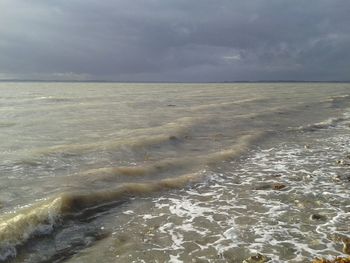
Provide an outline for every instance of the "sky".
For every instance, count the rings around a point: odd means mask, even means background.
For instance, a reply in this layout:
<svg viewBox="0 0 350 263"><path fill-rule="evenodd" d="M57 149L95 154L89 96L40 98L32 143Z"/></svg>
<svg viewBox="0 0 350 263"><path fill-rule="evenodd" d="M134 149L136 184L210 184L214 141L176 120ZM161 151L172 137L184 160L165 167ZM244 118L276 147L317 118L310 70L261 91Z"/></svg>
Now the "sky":
<svg viewBox="0 0 350 263"><path fill-rule="evenodd" d="M350 0L102 0L0 0L0 79L80 80L199 82L291 80L350 81Z"/></svg>

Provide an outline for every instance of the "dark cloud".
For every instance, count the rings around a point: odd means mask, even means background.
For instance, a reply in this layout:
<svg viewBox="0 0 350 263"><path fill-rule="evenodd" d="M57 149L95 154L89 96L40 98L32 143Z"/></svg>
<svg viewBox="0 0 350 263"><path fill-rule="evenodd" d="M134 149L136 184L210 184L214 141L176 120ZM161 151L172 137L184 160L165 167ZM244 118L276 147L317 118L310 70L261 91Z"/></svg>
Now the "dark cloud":
<svg viewBox="0 0 350 263"><path fill-rule="evenodd" d="M350 2L346 0L229 0L209 1L179 0L175 1L161 0L50 0L1 0L0 5L0 77L12 76L26 78L100 79L138 81L214 81L239 80L349 80L350 66L350 54L348 50L350 43Z"/></svg>

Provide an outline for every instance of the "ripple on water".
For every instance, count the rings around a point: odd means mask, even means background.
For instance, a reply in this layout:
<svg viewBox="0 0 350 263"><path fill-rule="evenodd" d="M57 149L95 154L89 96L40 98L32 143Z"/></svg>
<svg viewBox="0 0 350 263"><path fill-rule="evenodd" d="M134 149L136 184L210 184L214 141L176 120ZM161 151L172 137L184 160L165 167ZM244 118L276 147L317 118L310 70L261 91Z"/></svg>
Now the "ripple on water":
<svg viewBox="0 0 350 263"><path fill-rule="evenodd" d="M285 143L273 148L259 150L249 156L242 162L223 163L220 172L206 171L208 181L195 187L152 199L152 207L146 210L133 211L134 218L127 223L131 230L139 225L148 226L157 225L148 236L148 251L158 251L167 252L169 262L190 262L197 259L218 262L239 262L255 253L261 253L272 258L272 262L304 262L314 257L337 256L345 256L342 251L342 241L349 236L350 230L348 223L350 219L350 196L348 190L349 182L345 180L334 180L337 175L347 173L346 168L340 166L334 160L350 152L349 139L347 135L348 128L340 125L332 130L332 137L327 134L328 130L321 130L305 136L303 141ZM132 256L140 258L143 244L134 250ZM264 187L260 188L256 186L277 184L285 184L285 188ZM304 147L304 142L311 142L312 146ZM130 210L125 214L131 214Z"/></svg>

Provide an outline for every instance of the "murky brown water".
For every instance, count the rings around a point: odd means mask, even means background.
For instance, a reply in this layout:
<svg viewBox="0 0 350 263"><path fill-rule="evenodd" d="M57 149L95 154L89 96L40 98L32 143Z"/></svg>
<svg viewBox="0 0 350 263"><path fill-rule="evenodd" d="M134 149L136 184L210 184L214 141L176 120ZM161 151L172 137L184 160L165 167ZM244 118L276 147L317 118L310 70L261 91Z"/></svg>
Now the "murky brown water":
<svg viewBox="0 0 350 263"><path fill-rule="evenodd" d="M349 192L349 165L350 84L158 84L44 83L1 83L0 114L0 202L2 215L0 221L0 261L16 262L239 262L256 253L261 253L271 258L273 262L307 262L315 256L343 255L343 244L349 236L350 197Z"/></svg>

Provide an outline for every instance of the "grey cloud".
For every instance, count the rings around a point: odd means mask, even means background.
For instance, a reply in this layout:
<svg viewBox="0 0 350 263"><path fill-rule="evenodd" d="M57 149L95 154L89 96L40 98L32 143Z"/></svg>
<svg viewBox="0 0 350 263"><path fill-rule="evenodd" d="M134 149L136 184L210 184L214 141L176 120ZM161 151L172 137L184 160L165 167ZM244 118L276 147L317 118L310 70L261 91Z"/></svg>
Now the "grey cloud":
<svg viewBox="0 0 350 263"><path fill-rule="evenodd" d="M107 0L103 1L91 0L54 0L50 1L38 0L2 0L0 4L0 76L37 76L47 78L66 75L70 78L81 75L83 78L137 81L204 81L288 79L301 80L348 80L350 57L348 50L350 39L350 2L346 0L252 0L248 1L238 0L201 1L187 0L170 1L166 0Z"/></svg>

